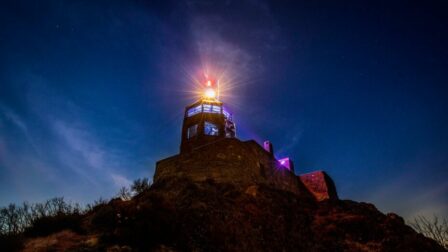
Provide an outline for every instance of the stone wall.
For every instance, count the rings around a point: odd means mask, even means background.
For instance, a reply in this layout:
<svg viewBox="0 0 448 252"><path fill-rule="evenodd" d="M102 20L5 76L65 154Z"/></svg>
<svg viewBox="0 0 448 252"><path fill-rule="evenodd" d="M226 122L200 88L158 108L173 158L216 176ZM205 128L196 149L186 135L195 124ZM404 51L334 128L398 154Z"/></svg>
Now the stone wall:
<svg viewBox="0 0 448 252"><path fill-rule="evenodd" d="M260 146L254 141L249 141L243 142L237 139L226 138L207 145L188 153L183 153L157 162L154 178L154 182L172 177L185 177L195 181L204 181L208 179L212 179L218 182L228 182L243 186L246 186L260 183L269 185L279 189L290 191L298 194L306 192L295 175L291 172L280 165L274 157Z"/></svg>
<svg viewBox="0 0 448 252"><path fill-rule="evenodd" d="M231 183L237 186L246 187L258 184L265 184L277 189L289 191L297 194L314 196L317 200L332 199L337 198L336 190L330 177L321 171L303 175L297 176L291 171L279 164L272 154L265 150L253 140L243 142L235 138L224 138L203 146L192 151L179 154L157 162L154 178L154 183L175 177L185 178L199 182L211 179L217 182Z"/></svg>
<svg viewBox="0 0 448 252"><path fill-rule="evenodd" d="M336 188L331 178L323 171L316 171L298 176L301 181L305 186L310 193L319 201L330 199L338 199Z"/></svg>

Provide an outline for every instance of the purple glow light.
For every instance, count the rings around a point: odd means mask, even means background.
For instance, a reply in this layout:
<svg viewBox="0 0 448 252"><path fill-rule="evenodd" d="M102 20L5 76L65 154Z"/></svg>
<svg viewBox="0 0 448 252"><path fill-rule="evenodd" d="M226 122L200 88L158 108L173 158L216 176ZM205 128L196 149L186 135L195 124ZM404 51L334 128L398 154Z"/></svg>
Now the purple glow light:
<svg viewBox="0 0 448 252"><path fill-rule="evenodd" d="M272 154L273 154L273 146L271 142L267 140L265 142L264 140L263 147L267 152L268 152Z"/></svg>
<svg viewBox="0 0 448 252"><path fill-rule="evenodd" d="M290 157L286 157L286 158L279 159L278 162L284 167L289 170L291 170L292 166L292 161L288 158Z"/></svg>

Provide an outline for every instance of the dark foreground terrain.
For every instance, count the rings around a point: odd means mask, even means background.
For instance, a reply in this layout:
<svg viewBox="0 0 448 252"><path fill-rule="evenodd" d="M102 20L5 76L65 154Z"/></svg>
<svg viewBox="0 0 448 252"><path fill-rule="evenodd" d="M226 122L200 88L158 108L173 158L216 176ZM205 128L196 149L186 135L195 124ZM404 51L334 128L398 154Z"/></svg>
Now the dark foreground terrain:
<svg viewBox="0 0 448 252"><path fill-rule="evenodd" d="M154 184L147 190L127 201L114 199L107 203L100 204L84 214L59 215L42 219L36 222L21 235L1 238L2 251L22 250L27 251L446 251L435 242L421 235L405 224L402 218L394 214L383 215L371 204L342 200L316 202L311 196L301 196L260 185L255 185L243 188L230 184L218 184L211 180L200 183L196 183L183 179L172 179Z"/></svg>

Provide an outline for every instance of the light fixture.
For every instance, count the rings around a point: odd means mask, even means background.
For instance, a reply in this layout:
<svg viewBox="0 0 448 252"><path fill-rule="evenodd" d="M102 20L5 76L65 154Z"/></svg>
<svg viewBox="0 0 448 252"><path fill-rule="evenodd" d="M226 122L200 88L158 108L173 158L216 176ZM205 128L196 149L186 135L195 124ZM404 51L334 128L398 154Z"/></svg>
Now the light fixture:
<svg viewBox="0 0 448 252"><path fill-rule="evenodd" d="M206 87L204 94L205 98L212 99L214 99L216 97L216 93L214 89L210 87L208 87L207 89Z"/></svg>

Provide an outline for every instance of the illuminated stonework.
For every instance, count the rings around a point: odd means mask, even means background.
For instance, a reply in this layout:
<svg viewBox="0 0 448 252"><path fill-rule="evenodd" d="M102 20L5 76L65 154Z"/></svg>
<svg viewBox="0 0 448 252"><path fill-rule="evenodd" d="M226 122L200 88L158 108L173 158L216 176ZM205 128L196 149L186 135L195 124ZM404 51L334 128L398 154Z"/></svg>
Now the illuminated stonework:
<svg viewBox="0 0 448 252"><path fill-rule="evenodd" d="M330 199L338 198L334 183L330 177L323 171L316 171L309 173L300 175L299 177L301 181L305 186L310 193L319 201Z"/></svg>
<svg viewBox="0 0 448 252"><path fill-rule="evenodd" d="M185 110L182 131L182 135L180 149L181 153L191 151L200 147L220 140L224 138L234 138L236 135L235 123L233 121L232 115L228 112L221 102L216 99L200 99L200 100L186 107Z"/></svg>
<svg viewBox="0 0 448 252"><path fill-rule="evenodd" d="M201 99L185 108L180 149L179 154L157 162L154 178L154 183L172 178L185 178L198 182L210 180L220 183L230 183L242 187L251 187L265 184L274 188L312 197L319 201L338 198L334 184L329 176L322 172L317 172L300 176L295 175L293 160L288 157L276 159L272 142L266 141L261 146L253 140L247 141L241 141L236 138L235 124L231 114L224 107L222 102L218 100L219 96L212 84L208 83Z"/></svg>

